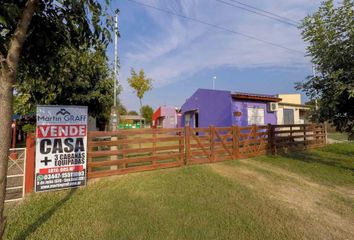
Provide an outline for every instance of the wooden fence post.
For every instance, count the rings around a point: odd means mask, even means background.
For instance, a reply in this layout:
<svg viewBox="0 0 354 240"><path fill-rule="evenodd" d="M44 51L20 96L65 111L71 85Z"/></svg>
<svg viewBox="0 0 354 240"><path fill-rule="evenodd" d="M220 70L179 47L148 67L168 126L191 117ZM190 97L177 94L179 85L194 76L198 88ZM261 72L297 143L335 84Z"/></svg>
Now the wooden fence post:
<svg viewBox="0 0 354 240"><path fill-rule="evenodd" d="M118 136L116 135L112 136L111 135L110 141L116 141L118 140ZM115 160L118 158L118 154L116 155L114 155L110 156L110 160L114 161ZM110 168L110 170L116 170L118 169L118 165L111 165ZM115 151L118 150L118 146L111 146L110 149L111 151Z"/></svg>
<svg viewBox="0 0 354 240"><path fill-rule="evenodd" d="M179 160L181 165L185 165L186 163L185 156L184 152L185 154L185 147L184 149L185 143L185 132L183 128L181 128L179 133L178 131L177 131L179 138L180 136L179 143ZM184 137L183 138L183 139L180 138Z"/></svg>
<svg viewBox="0 0 354 240"><path fill-rule="evenodd" d="M304 139L304 149L307 149L307 141L306 143L307 139L307 132L306 125L303 125Z"/></svg>
<svg viewBox="0 0 354 240"><path fill-rule="evenodd" d="M327 127L326 123L321 123L323 124L324 132L324 140L323 145L326 145L327 143Z"/></svg>
<svg viewBox="0 0 354 240"><path fill-rule="evenodd" d="M26 153L25 172L25 177L24 175L25 181L24 185L25 193L25 194L30 193L34 191L35 171L35 136L33 133L29 133L28 135L27 133L26 144Z"/></svg>
<svg viewBox="0 0 354 240"><path fill-rule="evenodd" d="M270 146L271 154L274 155L276 154L276 150L275 135L275 127L273 125L269 124L268 125L268 145Z"/></svg>
<svg viewBox="0 0 354 240"><path fill-rule="evenodd" d="M317 145L319 141L318 133L317 128L317 124L313 123L311 126L311 127L313 131L313 133L315 137L315 144Z"/></svg>
<svg viewBox="0 0 354 240"><path fill-rule="evenodd" d="M184 137L185 139L185 165L187 165L190 160L190 126L185 126L184 133L185 133Z"/></svg>
<svg viewBox="0 0 354 240"><path fill-rule="evenodd" d="M257 143L257 130L258 128L256 124L253 125L252 126L252 132L251 136L253 137L251 137L253 145L252 143L252 152L255 147Z"/></svg>
<svg viewBox="0 0 354 240"><path fill-rule="evenodd" d="M91 174L92 170L92 167L90 166L90 162L92 162L91 152L93 152L93 147L90 147L89 142L91 141L90 132L88 132L87 135L87 170L86 175L87 175L86 177L87 181L89 177L87 177Z"/></svg>
<svg viewBox="0 0 354 240"><path fill-rule="evenodd" d="M235 159L238 159L239 157L239 146L240 134L240 130L238 126L232 126L232 131L233 147L233 154Z"/></svg>
<svg viewBox="0 0 354 240"><path fill-rule="evenodd" d="M152 160L152 164L154 167L157 163L156 162L156 144L157 140L156 137L156 133L157 129L155 128L153 128L153 150L152 154L153 158Z"/></svg>
<svg viewBox="0 0 354 240"><path fill-rule="evenodd" d="M214 162L215 160L215 126L209 126L209 133L210 149L210 162Z"/></svg>

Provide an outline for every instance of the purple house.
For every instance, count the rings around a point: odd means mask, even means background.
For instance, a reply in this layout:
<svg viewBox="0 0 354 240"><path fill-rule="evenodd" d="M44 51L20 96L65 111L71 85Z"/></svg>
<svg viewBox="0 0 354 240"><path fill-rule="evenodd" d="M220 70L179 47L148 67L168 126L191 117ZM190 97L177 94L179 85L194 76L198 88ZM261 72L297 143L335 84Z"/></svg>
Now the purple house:
<svg viewBox="0 0 354 240"><path fill-rule="evenodd" d="M189 98L188 98L181 108L182 119L181 126L202 127L208 127L212 125L219 127L226 127L234 125L243 126L256 125L277 124L276 103L282 100L273 95L253 94L217 90L199 89Z"/></svg>

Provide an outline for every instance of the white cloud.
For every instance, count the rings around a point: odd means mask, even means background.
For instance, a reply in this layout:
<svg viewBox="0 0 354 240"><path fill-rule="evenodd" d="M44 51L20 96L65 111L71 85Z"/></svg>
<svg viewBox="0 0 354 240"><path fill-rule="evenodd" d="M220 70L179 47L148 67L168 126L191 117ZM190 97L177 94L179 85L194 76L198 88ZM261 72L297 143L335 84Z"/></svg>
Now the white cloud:
<svg viewBox="0 0 354 240"><path fill-rule="evenodd" d="M181 80L205 69L216 68L226 66L231 66L239 68L270 67L284 67L301 68L309 65L309 61L303 55L278 48L217 29L173 16L152 9L144 8L154 26L150 27L156 29L149 34L145 34L138 38L129 40L133 41L126 50L122 57L123 61L121 74L123 79L127 78L131 67L143 67L149 77L155 79L155 88L172 82ZM299 30L293 27L213 1L197 0L151 0L142 2L215 24L268 41L301 51L305 52L305 45L301 38ZM301 0L289 0L285 1L273 0L266 1L256 0L252 2L240 0L246 3L275 12L290 18L300 20L319 5L319 1ZM130 95L128 88L123 84L128 92L126 94ZM135 5L130 7L140 7Z"/></svg>

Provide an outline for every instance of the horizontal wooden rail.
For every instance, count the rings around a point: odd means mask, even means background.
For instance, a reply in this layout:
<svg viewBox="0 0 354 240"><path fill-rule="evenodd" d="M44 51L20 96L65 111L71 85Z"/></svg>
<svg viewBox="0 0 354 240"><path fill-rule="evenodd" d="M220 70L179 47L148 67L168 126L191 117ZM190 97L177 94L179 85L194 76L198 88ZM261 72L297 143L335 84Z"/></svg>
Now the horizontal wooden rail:
<svg viewBox="0 0 354 240"><path fill-rule="evenodd" d="M124 164L133 163L137 163L148 162L154 160L163 160L180 157L181 155L181 153L169 153L171 154L154 155L146 157L137 157L118 159L106 161L89 162L88 165L90 167L97 167L108 166Z"/></svg>
<svg viewBox="0 0 354 240"><path fill-rule="evenodd" d="M88 175L89 178L95 178L111 176L116 175L125 174L129 173L145 171L152 170L167 168L177 167L181 166L181 163L179 162L170 162L166 163L161 163L157 165L140 166L122 169L110 170L93 172L89 172Z"/></svg>
<svg viewBox="0 0 354 240"><path fill-rule="evenodd" d="M282 151L307 149L322 146L326 143L326 132L323 125L315 124L296 124L292 125L276 125L239 127L237 126L227 127L191 128L190 127L169 129L136 129L122 130L107 132L89 132L88 143L88 176L90 178L120 174L164 168L181 166L187 164L192 164L209 163L226 160L257 156L267 154L275 154Z"/></svg>
<svg viewBox="0 0 354 240"><path fill-rule="evenodd" d="M89 147L106 146L116 146L120 144L129 144L150 143L157 142L176 141L181 140L184 138L179 136L175 136L173 137L153 138L142 138L126 139L122 139L111 141L89 141L88 144Z"/></svg>
<svg viewBox="0 0 354 240"><path fill-rule="evenodd" d="M88 133L89 138L99 137L116 136L132 135L149 134L163 134L163 133L167 134L169 133L174 134L178 134L183 133L183 129L179 128L174 128L176 129L130 129L114 131L92 131Z"/></svg>

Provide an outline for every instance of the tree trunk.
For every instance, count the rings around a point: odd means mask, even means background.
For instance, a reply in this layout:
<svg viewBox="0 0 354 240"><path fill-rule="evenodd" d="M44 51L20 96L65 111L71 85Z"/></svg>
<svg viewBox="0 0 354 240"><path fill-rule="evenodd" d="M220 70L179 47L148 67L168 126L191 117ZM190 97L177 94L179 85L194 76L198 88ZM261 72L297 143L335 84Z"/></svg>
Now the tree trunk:
<svg viewBox="0 0 354 240"><path fill-rule="evenodd" d="M142 119L141 121L142 113L142 100L143 99L139 98L140 106L140 112L139 110L140 114L140 128L142 128Z"/></svg>
<svg viewBox="0 0 354 240"><path fill-rule="evenodd" d="M5 227L6 220L3 214L5 197L6 191L6 180L8 164L8 157L11 139L11 132L12 110L12 83L7 81L7 77L5 73L0 76L0 107L1 105L0 112L0 145L0 224L1 222L0 231L1 237L3 234Z"/></svg>
<svg viewBox="0 0 354 240"><path fill-rule="evenodd" d="M11 124L13 111L13 85L15 82L18 65L22 48L26 38L27 31L38 3L38 0L28 0L22 14L21 18L18 23L17 27L11 39L8 52L6 58L2 53L1 55L0 92L0 145L0 237L2 240L6 224L6 219L4 216L4 203L6 195L6 183L8 163L8 157L11 140Z"/></svg>

